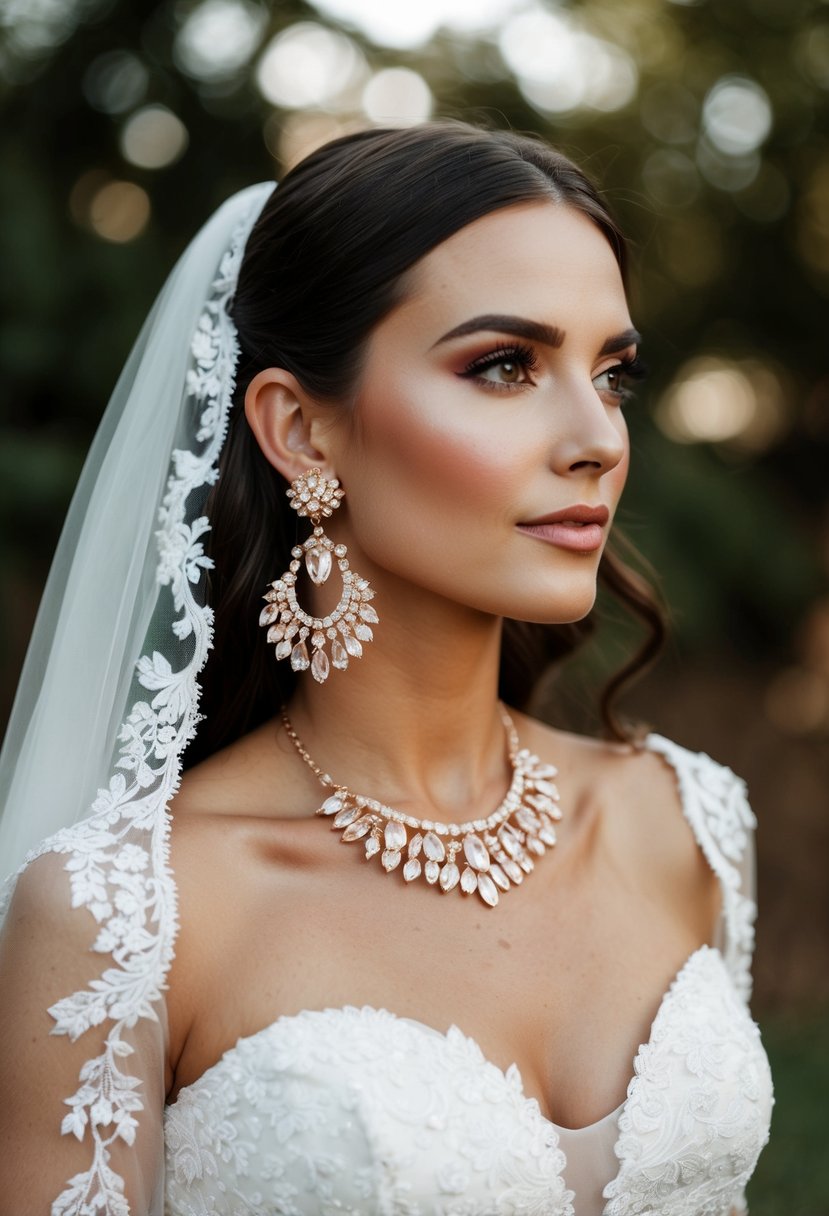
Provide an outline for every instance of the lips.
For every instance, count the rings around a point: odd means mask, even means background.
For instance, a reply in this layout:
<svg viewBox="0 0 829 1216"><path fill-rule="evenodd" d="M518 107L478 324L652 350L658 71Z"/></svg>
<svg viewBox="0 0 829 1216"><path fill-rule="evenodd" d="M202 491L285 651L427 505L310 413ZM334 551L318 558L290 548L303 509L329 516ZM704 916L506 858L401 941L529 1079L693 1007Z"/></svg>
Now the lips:
<svg viewBox="0 0 829 1216"><path fill-rule="evenodd" d="M603 540L603 530L609 519L609 509L604 506L591 507L583 504L578 504L517 525L518 530L525 534L575 552L592 552L601 547Z"/></svg>

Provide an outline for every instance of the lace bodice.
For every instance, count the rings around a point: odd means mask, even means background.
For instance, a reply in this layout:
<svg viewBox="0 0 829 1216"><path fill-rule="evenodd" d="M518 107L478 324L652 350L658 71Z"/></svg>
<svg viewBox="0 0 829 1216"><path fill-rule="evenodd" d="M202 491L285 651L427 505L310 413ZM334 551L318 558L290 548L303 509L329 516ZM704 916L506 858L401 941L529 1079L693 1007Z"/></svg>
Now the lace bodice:
<svg viewBox="0 0 829 1216"><path fill-rule="evenodd" d="M752 820L742 785L727 769L652 735L647 746L662 753L677 771L684 812L723 887L722 949L703 945L688 958L662 999L647 1040L633 1060L626 1100L618 1110L588 1129L568 1132L544 1118L535 1099L526 1097L517 1067L502 1071L455 1025L445 1032L375 1007L305 1010L240 1041L168 1108L165 1118L167 1216L270 1216L338 1212L400 1216L595 1216L726 1216L743 1210L743 1188L768 1137L773 1096L768 1063L747 1006L754 906L742 887ZM575 1174L600 1184L569 1189ZM613 1143L614 1164L608 1165L607 1143Z"/></svg>

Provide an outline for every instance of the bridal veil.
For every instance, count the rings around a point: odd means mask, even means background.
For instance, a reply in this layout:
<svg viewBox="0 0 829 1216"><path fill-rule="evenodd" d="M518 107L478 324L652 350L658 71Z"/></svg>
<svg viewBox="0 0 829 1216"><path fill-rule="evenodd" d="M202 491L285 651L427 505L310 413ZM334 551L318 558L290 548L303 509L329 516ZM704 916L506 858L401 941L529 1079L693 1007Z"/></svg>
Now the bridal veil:
<svg viewBox="0 0 829 1216"><path fill-rule="evenodd" d="M199 673L211 647L213 613L206 597L205 505L226 431L239 345L228 311L248 235L274 185L265 183L241 191L218 209L182 255L153 306L114 390L86 461L57 549L29 647L0 762L0 844L6 965L15 968L15 994L4 1002L3 1027L21 1038L13 1068L27 1069L29 1050L49 1055L50 1090L45 1098L36 1085L14 1122L30 1129L13 1150L33 1157L20 1165L33 1179L55 1174L53 1216L124 1216L127 1212L159 1214L163 1209L164 983L175 945L175 887L167 863L169 820L166 808L180 781L182 752L198 728Z"/></svg>

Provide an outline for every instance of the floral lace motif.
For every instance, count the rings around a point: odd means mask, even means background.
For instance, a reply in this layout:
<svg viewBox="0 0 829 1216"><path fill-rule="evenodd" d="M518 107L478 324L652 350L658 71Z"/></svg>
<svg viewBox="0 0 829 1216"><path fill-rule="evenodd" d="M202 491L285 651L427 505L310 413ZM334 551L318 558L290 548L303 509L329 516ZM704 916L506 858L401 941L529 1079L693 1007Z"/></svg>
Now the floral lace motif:
<svg viewBox="0 0 829 1216"><path fill-rule="evenodd" d="M501 1070L485 1059L478 1045L454 1027L445 1035L379 1009L346 1007L287 1017L238 1044L167 1110L165 1129L168 1163L166 1199L169 1216L265 1214L382 1213L386 1216L552 1216L572 1216L572 1192L566 1191L562 1174L564 1162L554 1127L542 1117L536 1102L525 1097L517 1069Z"/></svg>
<svg viewBox="0 0 829 1216"><path fill-rule="evenodd" d="M110 1147L119 1140L132 1147L142 1104L139 1081L124 1067L135 1049L123 1036L143 1018L158 1021L157 1007L171 959L177 924L175 886L167 863L169 822L164 809L180 783L180 756L198 726L198 677L212 643L212 609L198 601L193 591L211 562L203 551L203 538L210 525L205 516L185 522L190 494L215 482L233 391L238 342L227 308L234 292L245 241L254 217L252 210L238 225L211 286L191 347L193 365L187 376L187 394L201 451L173 450L166 490L159 511L157 584L169 589L174 615L171 628L190 656L177 671L158 651L142 656L137 664L136 683L153 695L135 700L120 730L118 759L108 787L99 791L88 818L53 835L25 860L24 866L45 853L66 854L74 908L88 908L100 928L92 950L112 957L112 964L86 988L61 999L49 1011L55 1021L53 1032L77 1039L92 1027L112 1021L100 1054L82 1066L78 1091L65 1101L70 1109L62 1124L62 1133L91 1139L92 1160L89 1169L74 1176L52 1206L52 1216L129 1216L123 1181L110 1167Z"/></svg>
<svg viewBox="0 0 829 1216"><path fill-rule="evenodd" d="M566 1189L566 1164L554 1125L544 1119L535 1100L527 1098L516 1066L504 1072L485 1059L478 1044L453 1026L446 1034L373 1007L347 1007L285 1016L261 1032L240 1041L167 1109L165 1131L168 1165L166 1197L168 1216L265 1216L338 1211L389 1216L518 1216L573 1216L573 1193ZM772 1086L759 1035L732 983L718 951L705 946L691 956L664 997L648 1043L640 1049L619 1125L619 1175L605 1187L606 1216L730 1216L768 1136Z"/></svg>
<svg viewBox="0 0 829 1216"><path fill-rule="evenodd" d="M745 783L726 766L719 764L703 753L694 753L659 735L651 734L647 740L647 748L664 756L675 772L680 794L682 809L699 845L721 883L726 939L724 958L735 987L747 1004L751 994L751 966L754 944L755 901L742 888L740 865L743 861L756 820L748 801Z"/></svg>
<svg viewBox="0 0 829 1216"><path fill-rule="evenodd" d="M732 1210L743 1211L745 1185L768 1138L773 1097L768 1063L757 1028L726 973L720 952L705 946L691 957L667 994L654 1021L649 1041L641 1047L634 1063L635 1072L619 1122L620 1133L615 1150L621 1166L616 1178L604 1189L604 1216L730 1216Z"/></svg>

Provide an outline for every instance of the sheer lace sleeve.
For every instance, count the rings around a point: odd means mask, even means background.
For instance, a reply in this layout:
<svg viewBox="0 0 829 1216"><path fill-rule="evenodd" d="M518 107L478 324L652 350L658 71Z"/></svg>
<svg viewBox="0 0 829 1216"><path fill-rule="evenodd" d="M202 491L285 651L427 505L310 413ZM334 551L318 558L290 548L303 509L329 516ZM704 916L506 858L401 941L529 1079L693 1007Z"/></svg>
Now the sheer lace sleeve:
<svg viewBox="0 0 829 1216"><path fill-rule="evenodd" d="M683 812L695 835L699 846L721 883L723 907L717 943L736 988L746 1003L750 1000L752 983L751 971L756 913L755 888L754 835L756 819L749 805L745 783L727 767L716 762L704 753L694 753L659 735L651 734L647 741L648 748L662 755L675 770Z"/></svg>
<svg viewBox="0 0 829 1216"><path fill-rule="evenodd" d="M163 1173L164 1031L162 1015L119 1018L117 1003L108 1009L98 999L110 983L104 977L114 961L100 940L101 930L86 907L71 909L70 879L63 857L49 852L32 863L19 879L0 939L0 985L3 995L0 1017L0 1216L50 1212L54 1216L160 1216L163 1209Z"/></svg>

